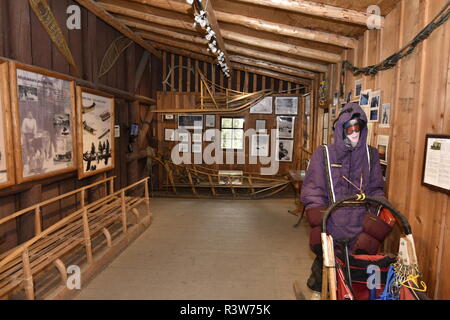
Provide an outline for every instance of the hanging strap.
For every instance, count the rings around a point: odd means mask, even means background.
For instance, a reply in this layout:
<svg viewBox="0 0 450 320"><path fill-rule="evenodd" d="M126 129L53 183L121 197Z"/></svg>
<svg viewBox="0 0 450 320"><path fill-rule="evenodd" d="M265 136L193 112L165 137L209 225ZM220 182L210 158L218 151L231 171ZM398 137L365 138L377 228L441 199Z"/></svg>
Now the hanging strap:
<svg viewBox="0 0 450 320"><path fill-rule="evenodd" d="M331 171L331 166L328 147L327 145L323 145L324 158L326 175L327 179L327 184L329 196L330 205L335 203L336 199L334 190L334 186Z"/></svg>
<svg viewBox="0 0 450 320"><path fill-rule="evenodd" d="M327 181L327 185L330 203L330 205L336 202L336 198L334 188L333 180L331 170L331 166L329 154L329 150L327 145L323 145L324 160L326 175ZM370 146L366 144L366 149L369 168L369 175L370 177L371 165L371 151L369 147Z"/></svg>

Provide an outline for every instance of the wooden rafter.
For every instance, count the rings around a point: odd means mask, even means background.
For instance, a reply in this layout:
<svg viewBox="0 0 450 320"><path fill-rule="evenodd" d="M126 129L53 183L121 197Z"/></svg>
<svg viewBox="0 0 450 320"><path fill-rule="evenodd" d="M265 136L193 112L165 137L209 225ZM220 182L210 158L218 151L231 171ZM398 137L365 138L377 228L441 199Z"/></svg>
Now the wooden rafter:
<svg viewBox="0 0 450 320"><path fill-rule="evenodd" d="M302 14L320 17L358 25L366 26L369 16L366 12L362 12L354 10L343 8L305 0L237 0L237 1L251 4L265 6L277 9L283 9L292 12L297 12ZM381 18L382 26L384 22L384 18Z"/></svg>
<svg viewBox="0 0 450 320"><path fill-rule="evenodd" d="M340 35L333 33L317 31L304 28L295 27L290 25L280 24L265 20L252 18L247 16L229 13L215 9L215 15L218 21L240 25L261 31L269 32L281 35L286 36L329 44L339 46L346 48L356 48L357 40L353 38ZM185 14L188 13L190 6L184 2L178 2L170 0L130 0L133 2Z"/></svg>
<svg viewBox="0 0 450 320"><path fill-rule="evenodd" d="M227 30L222 27L221 32L222 36L226 39L266 49L270 49L303 57L305 57L329 63L335 63L340 62L341 56L337 54L319 50L288 44L287 43L264 39L264 42L259 38L245 35ZM110 12L146 21L163 25L191 30L195 30L193 24L188 22L154 15L123 7L111 4L101 3L100 6L104 9ZM225 48L228 50L226 43Z"/></svg>
<svg viewBox="0 0 450 320"><path fill-rule="evenodd" d="M98 3L92 0L76 0L79 4L83 6L94 14L101 19L135 42L140 45L147 50L157 57L161 59L161 53L149 43L134 33L126 26L121 23L113 16L104 9L99 6Z"/></svg>

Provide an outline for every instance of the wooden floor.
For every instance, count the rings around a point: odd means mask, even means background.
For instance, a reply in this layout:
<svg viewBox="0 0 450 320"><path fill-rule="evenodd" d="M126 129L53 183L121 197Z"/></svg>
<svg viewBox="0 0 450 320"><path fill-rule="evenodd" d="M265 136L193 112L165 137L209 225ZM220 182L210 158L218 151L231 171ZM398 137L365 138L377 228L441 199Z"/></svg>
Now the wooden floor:
<svg viewBox="0 0 450 320"><path fill-rule="evenodd" d="M305 284L313 258L308 246L308 228L305 220L298 228L292 228L298 218L286 212L294 207L294 199L252 200L203 200L154 198L150 201L155 220L152 226L91 282L82 288L76 299L220 299L295 299L292 284L296 279L306 288Z"/></svg>

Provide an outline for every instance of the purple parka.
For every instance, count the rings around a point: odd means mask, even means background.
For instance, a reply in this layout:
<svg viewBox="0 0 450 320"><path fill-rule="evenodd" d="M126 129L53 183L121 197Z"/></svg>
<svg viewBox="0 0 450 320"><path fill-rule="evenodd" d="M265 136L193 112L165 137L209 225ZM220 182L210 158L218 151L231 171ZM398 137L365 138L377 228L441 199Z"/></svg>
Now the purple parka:
<svg viewBox="0 0 450 320"><path fill-rule="evenodd" d="M352 112L342 112L335 125L334 138L334 144L328 145L331 168L331 172L334 188L336 201L344 197L357 194L359 190L345 180L343 176L359 187L362 179L362 190L366 195L386 200L383 189L384 185L378 153L371 147L371 167L370 172L366 144L368 132L367 125L361 132L360 139L355 148L347 147L344 142L343 135L344 130L343 125L346 121L350 120L355 113L359 113L361 119L367 123L367 118L365 113L359 105L354 103L348 103L342 111L352 108ZM316 207L328 207L331 203L327 186L323 147L321 146L314 152L301 189L301 200L307 210ZM366 209L362 207L347 207L334 210L327 222L327 230L335 239L344 238L353 238L362 232L362 222Z"/></svg>

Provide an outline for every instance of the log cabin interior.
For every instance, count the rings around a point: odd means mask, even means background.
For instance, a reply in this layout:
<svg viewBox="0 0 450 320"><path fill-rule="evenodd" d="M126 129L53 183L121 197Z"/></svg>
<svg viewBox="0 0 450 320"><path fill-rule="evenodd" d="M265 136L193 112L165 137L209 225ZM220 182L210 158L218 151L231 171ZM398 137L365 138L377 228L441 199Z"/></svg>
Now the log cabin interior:
<svg viewBox="0 0 450 320"><path fill-rule="evenodd" d="M284 300L307 299L317 291L322 299L358 299L349 264L332 234L322 233L320 291L307 284L316 254L310 249L311 209L318 206L308 202L308 186L323 183L324 197L330 200L321 212L320 220L344 203L374 211L372 215L390 228L373 251L395 255L389 266L397 276L398 292L391 299L450 299L450 280L447 273L450 258L450 1L442 0L0 0L0 299L198 299L253 299ZM336 199L328 193L333 173L344 164L316 161L324 157L323 149L343 141L333 128L349 105L362 111L356 132L367 132L367 153L370 179L377 174L387 201L381 202L367 190L349 188ZM364 287L369 298L381 297L384 286L375 293ZM399 264L409 270L401 282ZM322 167L320 182L312 171ZM391 216L395 227L386 221Z"/></svg>

